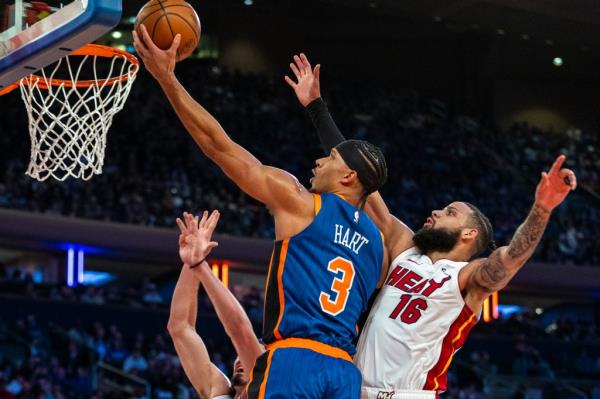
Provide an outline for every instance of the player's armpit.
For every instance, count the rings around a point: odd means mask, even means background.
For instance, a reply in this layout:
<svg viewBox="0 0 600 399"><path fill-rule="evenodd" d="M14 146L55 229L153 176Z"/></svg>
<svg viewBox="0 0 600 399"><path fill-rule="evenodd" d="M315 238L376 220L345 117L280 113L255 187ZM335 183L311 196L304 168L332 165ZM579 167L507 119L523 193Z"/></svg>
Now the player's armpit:
<svg viewBox="0 0 600 399"><path fill-rule="evenodd" d="M384 235L387 249L392 260L406 250L414 246L412 238L414 234L412 230L392 214L389 210L385 202L379 193L375 192L368 197L365 208L365 211L371 218Z"/></svg>
<svg viewBox="0 0 600 399"><path fill-rule="evenodd" d="M212 389L209 398L215 398L213 397L228 395L231 391L231 382L227 376L215 365L211 363L211 371Z"/></svg>

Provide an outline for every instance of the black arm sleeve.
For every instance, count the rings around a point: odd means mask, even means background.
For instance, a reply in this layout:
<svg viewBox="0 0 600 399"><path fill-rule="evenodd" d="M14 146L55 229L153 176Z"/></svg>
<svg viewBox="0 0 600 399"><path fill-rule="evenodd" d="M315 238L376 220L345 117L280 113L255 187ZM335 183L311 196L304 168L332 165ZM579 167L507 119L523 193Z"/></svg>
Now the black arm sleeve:
<svg viewBox="0 0 600 399"><path fill-rule="evenodd" d="M326 103L320 98L312 101L306 108L313 123L313 124L317 130L322 147L326 154L329 154L332 149L340 143L346 140L338 128L329 112Z"/></svg>

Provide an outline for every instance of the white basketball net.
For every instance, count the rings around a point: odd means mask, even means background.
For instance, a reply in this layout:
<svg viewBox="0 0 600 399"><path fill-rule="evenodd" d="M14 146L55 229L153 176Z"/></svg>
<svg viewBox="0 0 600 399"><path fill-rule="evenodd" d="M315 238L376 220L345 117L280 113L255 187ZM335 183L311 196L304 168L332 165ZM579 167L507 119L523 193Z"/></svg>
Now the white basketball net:
<svg viewBox="0 0 600 399"><path fill-rule="evenodd" d="M99 56L80 56L80 63L76 65L66 56L52 66L41 69L38 75L31 75L20 81L21 95L27 109L31 142L31 159L26 174L42 182L50 177L63 181L70 176L86 180L102 172L108 130L112 123L113 118L123 107L136 76L137 67L123 56L116 55L109 59ZM85 67L94 69L90 87L77 87L77 83ZM50 83L60 68L67 70L72 86L64 83L55 86ZM97 69L97 62L110 63L110 70L106 76L99 76ZM127 76L127 79L110 80L118 76Z"/></svg>

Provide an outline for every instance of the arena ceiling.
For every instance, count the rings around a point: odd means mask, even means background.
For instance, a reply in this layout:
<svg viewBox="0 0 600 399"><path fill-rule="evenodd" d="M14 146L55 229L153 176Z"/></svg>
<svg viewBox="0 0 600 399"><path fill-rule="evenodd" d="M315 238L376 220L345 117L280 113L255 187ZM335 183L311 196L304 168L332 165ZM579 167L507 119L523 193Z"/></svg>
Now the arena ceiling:
<svg viewBox="0 0 600 399"><path fill-rule="evenodd" d="M216 16L226 16L230 12L253 9L259 12L270 12L275 19L279 15L285 15L297 18L315 18L324 14L323 10L327 9L341 15L344 11L356 15L389 18L435 20L454 31L473 31L473 33L494 33L501 28L508 38L522 39L524 35L531 42L564 44L585 50L589 49L600 48L600 0L420 0L304 0L300 3L296 0L251 0L253 5L249 7L243 4L246 0L190 0L199 9L202 17L206 17L203 22L212 22ZM124 14L128 16L136 15L146 0L123 0ZM429 29L428 24L423 24L423 31Z"/></svg>
<svg viewBox="0 0 600 399"><path fill-rule="evenodd" d="M452 23L455 29L483 29L504 30L506 35L514 35L520 37L525 34L532 40L552 41L558 43L566 43L581 47L600 46L600 1L596 0L465 0L410 0L406 1L394 0L322 0L322 2L348 7L378 10L388 15L436 18L441 23Z"/></svg>

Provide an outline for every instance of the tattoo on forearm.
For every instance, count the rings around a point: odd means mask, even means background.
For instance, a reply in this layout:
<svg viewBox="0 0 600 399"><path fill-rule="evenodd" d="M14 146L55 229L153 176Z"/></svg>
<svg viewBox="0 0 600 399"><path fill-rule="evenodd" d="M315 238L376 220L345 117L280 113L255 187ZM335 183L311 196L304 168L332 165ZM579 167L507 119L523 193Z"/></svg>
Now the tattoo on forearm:
<svg viewBox="0 0 600 399"><path fill-rule="evenodd" d="M489 258L485 260L483 265L479 269L479 282L481 286L488 287L494 286L498 284L504 280L508 275L508 271L502 263L499 252L496 251L491 254Z"/></svg>
<svg viewBox="0 0 600 399"><path fill-rule="evenodd" d="M522 265L525 261L524 256L530 256L540 240L547 224L550 212L549 212L538 206L534 206L524 223L518 228L511 241L506 252L509 257L516 261L515 265ZM495 250L483 263L479 268L475 276L476 284L488 291L493 291L502 288L511 277L514 272L514 265L510 265L506 264L507 258L503 259L500 250Z"/></svg>
<svg viewBox="0 0 600 399"><path fill-rule="evenodd" d="M531 254L539 242L547 224L550 212L538 206L534 206L524 223L519 227L509 245L508 254L511 258L518 258L528 253Z"/></svg>

